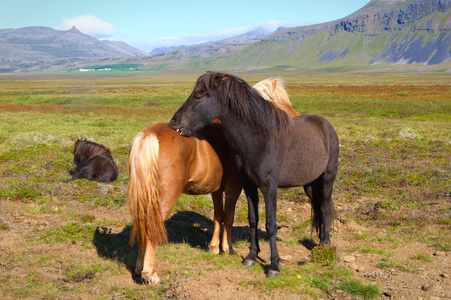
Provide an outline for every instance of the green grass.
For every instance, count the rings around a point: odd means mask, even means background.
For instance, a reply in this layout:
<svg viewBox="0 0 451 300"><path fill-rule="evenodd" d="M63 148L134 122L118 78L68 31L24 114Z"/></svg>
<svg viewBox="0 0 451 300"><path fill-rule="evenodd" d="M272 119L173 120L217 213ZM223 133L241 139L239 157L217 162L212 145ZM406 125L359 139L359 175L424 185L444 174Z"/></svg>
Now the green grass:
<svg viewBox="0 0 451 300"><path fill-rule="evenodd" d="M359 296L363 297L363 299L374 299L380 296L381 290L379 286L377 285L366 285L361 282L361 281L354 279L343 282L336 288L345 291L352 295Z"/></svg>
<svg viewBox="0 0 451 300"><path fill-rule="evenodd" d="M365 247L362 247L360 250L361 253L376 254L382 255L384 254L384 250L382 249L369 246Z"/></svg>
<svg viewBox="0 0 451 300"><path fill-rule="evenodd" d="M194 84L195 77L161 77L114 72L110 75L76 74L13 74L0 77L0 202L15 207L7 223L2 215L0 226L1 234L15 232L18 227L14 222L22 220L28 232L21 248L7 255L1 253L0 278L4 281L6 298L52 298L94 295L101 300L107 295L132 299L163 297L167 293L175 295L182 289L184 279L201 280L217 271L239 270L254 278L240 282L240 287L255 290L259 296L273 296L285 290L302 297L321 298L326 294L335 295L338 291L366 299L378 298L381 287L361 283L354 274L337 263L335 250L316 248L311 252L312 262L284 265L278 278L264 279L266 264L242 271L240 256L216 256L206 252L212 233L213 205L210 196L181 196L167 225L171 235L171 242L158 248L157 257L161 277L169 282L165 287L152 289L133 283L128 285L120 280L129 278L137 257L137 246L130 248L127 240L131 224L125 193L128 181L127 162L129 145L135 134L154 122L166 122L189 95ZM427 74L346 74L332 77L319 73L306 76L287 76L284 80L294 107L301 113L316 113L326 116L335 127L340 139L340 164L333 200L343 208L338 213L343 226L352 221L363 227L383 229L385 233L380 236L354 231L348 235L351 241L366 245L353 248L366 256L381 256L375 266L383 269L395 268L401 272L411 272L409 262L396 261L391 254L410 242L422 242L436 250L451 251L450 227L451 153L451 114L449 76L437 73ZM119 179L111 184L103 184L84 180L70 181L69 170L72 164L72 147L77 138L92 139L110 148L119 168ZM303 247L303 243L311 240L309 216L300 218L280 209L277 218L288 232L286 239L278 243L284 247ZM310 205L302 189L279 190L279 205ZM236 210L235 224L247 226L247 206L245 198L239 198ZM75 285L71 278L78 273L84 275L89 272L97 274L90 284L85 281ZM433 263L429 254L417 253L410 263ZM234 243L234 249L248 249L248 240L241 238ZM13 276L11 270L30 270L19 277ZM255 83L264 77L245 76L250 83ZM260 234L262 247L268 247L263 229ZM323 43L325 37L317 36L312 42ZM260 211L260 220L264 220L264 212ZM37 218L46 222L32 223Z"/></svg>
<svg viewBox="0 0 451 300"><path fill-rule="evenodd" d="M429 255L421 253L418 254L414 256L416 257L413 257L417 260L425 262L429 262L429 263L434 261Z"/></svg>
<svg viewBox="0 0 451 300"><path fill-rule="evenodd" d="M40 232L38 240L39 242L50 243L54 242L59 243L75 242L82 241L87 242L91 239L94 234L95 229L94 226L88 225L80 225L77 223L71 223L66 225L58 227L42 232Z"/></svg>
<svg viewBox="0 0 451 300"><path fill-rule="evenodd" d="M325 266L332 264L334 262L338 261L338 257L336 253L337 250L336 247L332 247L330 246L326 247L322 246L318 246L314 248L313 248L311 252L311 256L310 259L312 262L321 264Z"/></svg>

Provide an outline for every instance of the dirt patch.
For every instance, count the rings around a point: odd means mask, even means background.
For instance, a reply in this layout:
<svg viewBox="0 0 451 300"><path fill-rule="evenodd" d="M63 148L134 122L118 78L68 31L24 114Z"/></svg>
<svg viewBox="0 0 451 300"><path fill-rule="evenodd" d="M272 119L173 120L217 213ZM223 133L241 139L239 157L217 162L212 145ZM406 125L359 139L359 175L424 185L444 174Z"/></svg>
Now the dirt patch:
<svg viewBox="0 0 451 300"><path fill-rule="evenodd" d="M143 106L152 107L162 105L159 103L155 103L151 102L146 104Z"/></svg>
<svg viewBox="0 0 451 300"><path fill-rule="evenodd" d="M374 226L363 226L344 216L349 211L354 212L354 205L349 205L344 202L336 201L338 218L335 223L332 244L337 247L340 260L339 265L352 271L358 279L367 284L378 284L382 290L381 299L451 299L451 258L449 252L441 251L422 242L410 241L387 242L386 239L393 238L381 224L375 221ZM120 259L121 255L110 251L71 242L35 244L30 243L41 231L68 223L63 214L56 213L62 208L55 207L55 213L25 213L39 207L37 204L3 200L1 222L7 229L2 231L0 237L0 249L1 267L7 272L0 276L5 284L18 277L43 276L50 282L57 282L58 287L64 291L69 298L74 297L88 298L96 295L88 294L75 295L78 286L83 285L88 287L94 285L95 280L107 280L112 284L123 287L131 287L142 284L133 274L133 261L125 263L128 273L93 268L76 272L76 267L64 261L81 259L91 261L94 267L103 258ZM237 262L237 266L212 269L208 262L201 262L195 265L190 265L188 256L186 266L174 266L170 259L158 258L158 269L166 285L160 288L159 295L166 299L258 299L296 299L310 296L279 289L267 292L259 286L249 285L245 286L241 283L264 279L264 267L268 262L268 248L264 240L264 223L261 227L263 244L260 255L262 268L257 267L251 274ZM284 211L288 220L279 222L278 241L279 252L285 266L297 266L309 263L310 252L316 241L307 239L295 244L288 243L296 229L291 225L310 217L310 205L306 203L294 203L290 201L282 201L279 206L279 210ZM80 214L93 215L98 223L117 223L130 221L128 207L109 209L102 207L91 209L88 205L73 201L71 209ZM124 244L124 251L136 251L128 248L129 227L105 226L95 234L109 236L112 242ZM205 239L182 240L178 232L169 232L172 243L184 242L194 248L204 247ZM323 299L360 299L338 290L333 290L328 293L317 291ZM246 240L248 226L244 223L236 223L233 232L235 240ZM35 260L53 253L60 257L61 261L55 265L38 264ZM199 220L209 233L212 229L211 216L205 217L199 214ZM248 244L235 247L238 257L247 256ZM183 270L189 268L199 270L196 276L183 276ZM25 263L17 257L31 257L32 261ZM167 276L165 271L175 269L181 270ZM3 299L11 298L11 294L0 293ZM143 287L142 289L155 290L155 287ZM175 212L175 216L184 212ZM75 274L70 273L72 267ZM33 267L27 268L27 264Z"/></svg>

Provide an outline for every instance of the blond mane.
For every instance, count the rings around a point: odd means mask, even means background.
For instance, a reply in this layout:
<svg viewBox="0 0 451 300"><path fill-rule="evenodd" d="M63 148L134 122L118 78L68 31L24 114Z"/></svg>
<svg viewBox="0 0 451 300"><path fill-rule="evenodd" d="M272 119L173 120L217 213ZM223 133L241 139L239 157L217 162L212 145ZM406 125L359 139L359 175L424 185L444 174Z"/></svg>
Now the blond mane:
<svg viewBox="0 0 451 300"><path fill-rule="evenodd" d="M259 82L252 87L258 91L260 95L268 101L273 102L280 107L287 106L291 106L292 105L288 95L285 89L283 81L279 78L269 78Z"/></svg>
<svg viewBox="0 0 451 300"><path fill-rule="evenodd" d="M286 91L284 86L284 82L279 78L271 78L273 77L262 80L252 87L266 100L273 103L293 117L299 115L292 107L292 104Z"/></svg>

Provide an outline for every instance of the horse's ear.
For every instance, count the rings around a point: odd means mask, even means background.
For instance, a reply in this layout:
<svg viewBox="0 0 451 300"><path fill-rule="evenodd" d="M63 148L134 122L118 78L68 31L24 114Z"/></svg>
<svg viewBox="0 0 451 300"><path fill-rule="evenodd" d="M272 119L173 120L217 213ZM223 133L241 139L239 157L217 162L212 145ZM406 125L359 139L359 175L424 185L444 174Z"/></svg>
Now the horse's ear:
<svg viewBox="0 0 451 300"><path fill-rule="evenodd" d="M223 75L225 76L220 77L219 76L216 80L218 84L219 85L221 85L228 79L228 75Z"/></svg>
<svg viewBox="0 0 451 300"><path fill-rule="evenodd" d="M277 79L274 79L273 84L273 89L275 89L277 85Z"/></svg>

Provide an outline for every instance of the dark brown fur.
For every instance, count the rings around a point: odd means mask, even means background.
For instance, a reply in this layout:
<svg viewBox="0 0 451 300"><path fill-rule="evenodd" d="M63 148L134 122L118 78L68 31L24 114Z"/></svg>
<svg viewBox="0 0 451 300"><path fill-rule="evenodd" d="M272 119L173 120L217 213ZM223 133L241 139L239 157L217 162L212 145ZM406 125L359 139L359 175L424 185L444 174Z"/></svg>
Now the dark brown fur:
<svg viewBox="0 0 451 300"><path fill-rule="evenodd" d="M264 195L266 215L266 229L269 237L271 261L267 276L279 276L279 258L276 242L277 226L276 221L277 199L277 187L286 187L303 186L306 193L311 200L313 209L313 224L318 230L321 245L331 244L329 234L334 212L332 197L333 184L338 170L339 143L337 135L331 124L323 117L315 115L303 115L290 119L282 110L267 102L250 87L244 80L230 74L208 72L199 78L191 95L174 115L169 124L182 135L187 136L195 135L215 119L219 119L233 142L235 149L237 166L241 174L242 184L247 196L251 239L250 251L243 264L248 267L255 264L260 250L257 232L259 218L258 209L258 188Z"/></svg>
<svg viewBox="0 0 451 300"><path fill-rule="evenodd" d="M118 175L118 169L109 149L100 144L90 141L78 139L75 143L73 151L74 158L73 171L70 172L72 176L72 180L80 179L84 178L92 181L107 182L111 182L117 179Z"/></svg>
<svg viewBox="0 0 451 300"><path fill-rule="evenodd" d="M217 99L243 122L249 124L262 133L272 136L277 136L287 131L292 125L291 119L289 115L272 102L265 100L257 91L252 88L243 80L238 77L232 75L221 73L208 72L198 78L194 92L199 91L206 92L211 91L215 91ZM250 98L257 99L256 101L249 101Z"/></svg>

